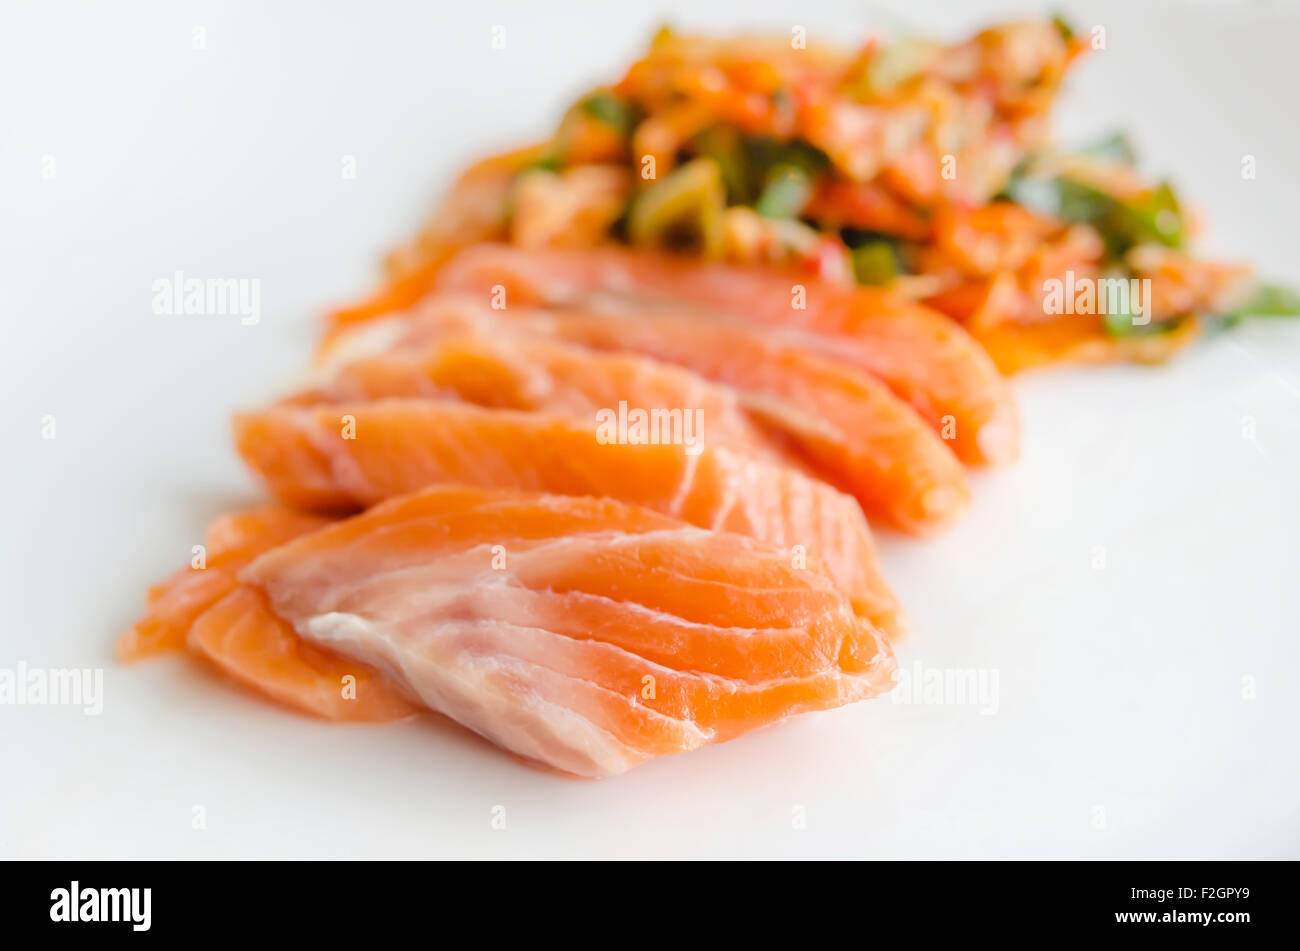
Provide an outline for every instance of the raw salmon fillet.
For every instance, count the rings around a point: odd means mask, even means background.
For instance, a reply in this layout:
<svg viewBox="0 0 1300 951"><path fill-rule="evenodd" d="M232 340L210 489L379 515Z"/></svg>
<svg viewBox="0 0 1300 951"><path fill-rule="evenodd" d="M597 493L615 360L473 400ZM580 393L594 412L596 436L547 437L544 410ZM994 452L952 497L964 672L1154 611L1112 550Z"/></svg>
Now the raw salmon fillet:
<svg viewBox="0 0 1300 951"><path fill-rule="evenodd" d="M468 321L415 347L391 349L380 346L371 356L358 353L352 362L343 360L314 387L289 400L299 404L364 401L394 397L419 397L457 399L485 407L555 413L586 422L594 419L600 410L617 407L621 401L636 409L697 410L703 420L701 436L706 442L756 456L776 457L775 447L751 419L734 389L718 385L683 368L630 353L608 353L512 332L504 323L476 328Z"/></svg>
<svg viewBox="0 0 1300 951"><path fill-rule="evenodd" d="M209 527L201 563L182 570L148 592L146 614L117 641L117 653L122 660L132 660L182 648L194 621L205 611L237 587L237 573L255 557L271 547L323 526L328 519L276 506L267 507L221 516Z"/></svg>
<svg viewBox="0 0 1300 951"><path fill-rule="evenodd" d="M442 486L399 498L265 552L240 573L244 583L265 595L269 610L320 649L380 669L423 703L523 757L584 777L616 774L656 756L695 749L803 711L832 708L890 689L896 667L888 644L870 622L856 614L840 590L820 572L792 568L787 553L741 535L706 531L639 507L607 500Z"/></svg>
<svg viewBox="0 0 1300 951"><path fill-rule="evenodd" d="M481 244L462 250L437 272L436 289L478 292L486 300L500 288L507 307L529 303L590 305L604 298L626 302L674 301L697 310L699 318L720 313L797 338L837 359L850 362L878 377L936 428L950 437L954 450L963 461L1000 463L1014 459L1019 453L1019 416L1010 388L980 344L954 321L936 311L875 288L796 279L782 275L609 246L582 250L524 249L502 244Z"/></svg>
<svg viewBox="0 0 1300 951"><path fill-rule="evenodd" d="M420 711L405 694L362 664L344 660L303 643L292 629L270 611L262 594L239 582L239 573L257 556L291 539L324 527L331 520L273 505L222 516L208 528L203 567L190 566L149 591L146 614L117 641L118 657L128 662L170 651L188 650L241 683L297 709L331 719L375 721L397 719ZM342 677L351 675L350 698L344 695Z"/></svg>
<svg viewBox="0 0 1300 951"><path fill-rule="evenodd" d="M208 529L204 566L186 568L150 590L145 616L120 638L116 647L120 658L129 661L186 648L239 682L297 709L331 719L372 721L398 719L420 711L407 696L362 664L341 659L303 643L286 623L269 611L263 595L239 582L239 573L255 558L273 547L326 526L330 519L272 506L221 516ZM344 696L343 676L351 675L350 697Z"/></svg>
<svg viewBox="0 0 1300 951"><path fill-rule="evenodd" d="M540 310L517 305L501 312L463 295L430 297L409 315L384 320L336 338L322 356L327 369L371 351L417 349L444 335L474 334L495 339L512 333L562 340L608 351L630 351L688 368L703 377L739 390L750 415L781 441L784 450L825 480L857 498L869 516L913 534L926 534L951 522L966 509L970 497L964 469L945 443L881 382L867 374L743 324L695 320L669 311L648 319L574 310Z"/></svg>
<svg viewBox="0 0 1300 951"><path fill-rule="evenodd" d="M264 592L248 584L237 584L229 593L197 617L185 640L189 649L235 681L289 707L330 720L372 722L399 720L419 713L423 708L403 689L365 663L317 647L299 637L291 625L271 609Z"/></svg>
<svg viewBox="0 0 1300 951"><path fill-rule="evenodd" d="M866 519L852 498L789 468L710 445L636 444L602 441L593 418L583 425L558 416L482 408L457 402L418 399L390 400L309 407L286 405L235 417L236 444L244 459L280 501L302 508L337 512L352 511L435 484L445 483L613 498L675 517L698 527L746 535L785 549L788 560L818 561L849 596L856 609L894 637L907 626L900 605L882 577Z"/></svg>

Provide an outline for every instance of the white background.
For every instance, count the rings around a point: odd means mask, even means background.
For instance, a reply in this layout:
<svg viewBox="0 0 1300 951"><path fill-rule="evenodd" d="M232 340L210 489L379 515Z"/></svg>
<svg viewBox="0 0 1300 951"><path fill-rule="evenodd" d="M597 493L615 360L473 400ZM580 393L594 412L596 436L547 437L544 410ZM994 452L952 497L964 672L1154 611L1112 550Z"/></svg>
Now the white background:
<svg viewBox="0 0 1300 951"><path fill-rule="evenodd" d="M1054 371L1020 379L1028 448L1017 467L978 476L975 510L953 533L924 544L881 538L888 570L920 628L901 663L997 670L999 711L873 702L808 718L596 784L535 772L451 725L430 719L391 727L333 727L280 711L170 659L127 669L113 664L111 642L138 614L146 586L183 564L211 516L257 497L228 444L227 413L266 400L305 364L322 312L369 289L381 254L414 230L453 171L479 153L544 134L574 94L617 73L660 22L724 28L805 25L814 37L858 41L871 26L914 28L950 37L1032 3L585 3L6 3L0 16L0 290L4 521L0 576L8 619L0 636L0 665L104 666L103 715L56 707L0 707L0 856L519 856L1254 857L1299 855L1300 502L1300 326L1264 322L1206 344L1170 367ZM1062 135L1077 141L1120 125L1135 133L1151 170L1171 174L1211 222L1208 246L1297 282L1297 22L1292 5L1263 2L1065 3L1081 26L1105 25L1109 48L1078 68L1059 116ZM154 316L150 283L181 269L191 276L260 278L263 321ZM1257 156L1258 180L1241 180L1242 155ZM492 25L506 26L506 50L489 48ZM57 417L57 439L40 439L43 415ZM507 829L490 829L493 806L506 806ZM358 178L341 178L344 155L356 156ZM194 27L206 27L207 49L192 49ZM54 157L56 178L41 180L43 157Z"/></svg>

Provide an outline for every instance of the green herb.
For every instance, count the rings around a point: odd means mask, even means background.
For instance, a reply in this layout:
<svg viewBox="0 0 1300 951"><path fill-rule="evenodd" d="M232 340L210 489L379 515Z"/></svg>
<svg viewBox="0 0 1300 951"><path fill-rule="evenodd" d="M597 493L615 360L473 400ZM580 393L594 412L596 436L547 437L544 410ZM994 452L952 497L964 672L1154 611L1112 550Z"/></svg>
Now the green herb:
<svg viewBox="0 0 1300 951"><path fill-rule="evenodd" d="M769 138L757 137L746 140L745 148L750 167L761 176L760 181L764 181L769 170L779 165L795 166L803 171L812 180L824 173L830 167L830 161L824 152L809 144L800 141L780 142Z"/></svg>
<svg viewBox="0 0 1300 951"><path fill-rule="evenodd" d="M1222 313L1203 316L1202 324L1211 332L1219 332L1232 328L1250 317L1300 316L1300 294L1294 289L1276 284L1258 283L1249 298L1235 309Z"/></svg>
<svg viewBox="0 0 1300 951"><path fill-rule="evenodd" d="M830 164L826 155L818 149L800 141L780 142L767 138L749 138L744 141L745 167L750 175L751 193L758 195L754 205L756 212L764 217L783 218L796 218L806 205L818 179L825 174Z"/></svg>
<svg viewBox="0 0 1300 951"><path fill-rule="evenodd" d="M707 128L691 139L691 151L716 163L726 190L728 203L732 205L752 205L758 213L767 217L790 218L798 216L806 204L817 181L830 168L830 161L823 151L800 141L780 142L770 138L743 136L734 126L718 125Z"/></svg>
<svg viewBox="0 0 1300 951"><path fill-rule="evenodd" d="M637 112L629 102L611 92L596 92L581 101L580 107L584 113L613 128L624 136L630 135L638 120Z"/></svg>
<svg viewBox="0 0 1300 951"><path fill-rule="evenodd" d="M563 159L557 150L552 149L535 160L519 169L517 175L528 171L539 170L553 172L559 172L563 167Z"/></svg>
<svg viewBox="0 0 1300 951"><path fill-rule="evenodd" d="M1185 224L1179 201L1171 185L1167 182L1161 182L1154 191L1137 203L1123 205L1136 220L1138 239L1150 238L1170 247L1177 248L1183 246Z"/></svg>
<svg viewBox="0 0 1300 951"><path fill-rule="evenodd" d="M850 258L857 282L861 284L886 285L897 277L911 272L910 262L915 251L915 246L894 236L880 232L845 227L839 230L841 239L850 250Z"/></svg>
<svg viewBox="0 0 1300 951"><path fill-rule="evenodd" d="M1012 201L1040 214L1089 225L1096 229L1105 242L1109 261L1119 261L1134 246L1146 243L1158 243L1171 248L1181 248L1184 243L1185 221L1177 196L1169 182L1162 182L1138 199L1121 199L1088 182L1066 175L1050 178L1034 175L1032 161L1026 158L1014 168L998 198ZM1132 143L1118 132L1083 150L1081 154L1106 161L1131 164L1136 160Z"/></svg>
<svg viewBox="0 0 1300 951"><path fill-rule="evenodd" d="M1081 223L1098 224L1114 211L1116 202L1110 195L1099 190L1090 185L1067 178L1057 178L1050 183L1055 190L1054 194L1045 197L1047 201L1055 203L1055 208L1050 213L1071 222Z"/></svg>
<svg viewBox="0 0 1300 951"><path fill-rule="evenodd" d="M1052 16L1051 21L1061 36L1065 40L1070 40L1077 34L1073 28L1066 20L1062 14L1057 13Z"/></svg>
<svg viewBox="0 0 1300 951"><path fill-rule="evenodd" d="M721 239L721 215L725 202L725 191L717 164L708 158L697 158L675 169L665 178L644 189L634 200L628 212L627 233L632 243L641 246L690 247L709 257L719 251Z"/></svg>
<svg viewBox="0 0 1300 951"><path fill-rule="evenodd" d="M1300 316L1300 294L1295 289L1279 285L1261 283L1256 285L1254 292L1248 300L1225 316L1237 320L1254 316Z"/></svg>
<svg viewBox="0 0 1300 951"><path fill-rule="evenodd" d="M1135 245L1154 242L1173 248L1182 247L1184 237L1184 218L1176 195L1169 183L1162 183L1138 200L1121 200L1091 185L1071 178L1039 179L1024 176L1009 183L1006 192L1010 199L1034 211L1070 222L1090 224L1103 237L1110 260L1120 260Z"/></svg>
<svg viewBox="0 0 1300 951"><path fill-rule="evenodd" d="M750 165L744 142L737 128L727 125L716 125L708 128L697 134L692 141L692 147L698 156L710 158L717 164L725 186L730 204L749 204L753 202L756 188L753 171Z"/></svg>
<svg viewBox="0 0 1300 951"><path fill-rule="evenodd" d="M792 164L779 164L772 167L768 172L763 189L754 207L759 215L770 218L795 218L801 213L811 197L813 186L808 174L802 167Z"/></svg>
<svg viewBox="0 0 1300 951"><path fill-rule="evenodd" d="M870 240L851 250L851 259L855 276L858 283L868 285L887 285L902 271L901 264L896 247L893 242L883 239Z"/></svg>
<svg viewBox="0 0 1300 951"><path fill-rule="evenodd" d="M1104 327L1107 335L1118 338L1142 336L1152 336L1171 332L1180 325L1180 321L1176 319L1156 321L1150 320L1145 323L1135 323L1133 313L1117 312L1103 315Z"/></svg>

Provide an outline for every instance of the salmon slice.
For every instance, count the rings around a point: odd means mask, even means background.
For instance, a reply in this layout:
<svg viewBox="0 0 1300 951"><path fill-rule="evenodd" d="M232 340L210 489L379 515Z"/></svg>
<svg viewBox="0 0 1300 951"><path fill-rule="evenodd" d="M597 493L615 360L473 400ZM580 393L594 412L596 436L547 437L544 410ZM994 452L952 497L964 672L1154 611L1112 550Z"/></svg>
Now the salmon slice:
<svg viewBox="0 0 1300 951"><path fill-rule="evenodd" d="M119 658L129 661L187 648L232 678L291 707L330 719L374 721L403 718L421 710L400 690L360 663L344 660L301 641L291 627L269 610L263 594L239 582L239 572L256 557L282 543L330 524L330 519L272 505L218 517L207 530L205 566L186 568L150 590L146 614L116 643Z"/></svg>
<svg viewBox="0 0 1300 951"><path fill-rule="evenodd" d="M336 339L323 356L325 368L376 350L418 348L441 335L473 333L485 338L514 333L562 340L601 350L630 351L688 368L699 375L742 391L748 411L821 478L856 497L869 516L912 534L926 534L952 521L966 509L970 496L964 469L943 441L881 382L865 373L740 323L703 321L667 311L651 320L574 310L545 311L520 306L498 311L463 295L430 297L408 316L387 320Z"/></svg>
<svg viewBox="0 0 1300 951"><path fill-rule="evenodd" d="M398 720L423 710L401 689L367 665L321 649L303 640L287 622L273 612L263 591L254 587L238 584L197 618L187 635L188 647L233 679L289 707L330 720L371 722Z"/></svg>
<svg viewBox="0 0 1300 951"><path fill-rule="evenodd" d="M940 313L879 289L797 279L782 275L609 246L586 250L522 249L502 244L481 244L460 251L436 274L435 289L475 292L513 305L533 303L589 306L604 298L637 303L673 301L697 310L700 317L721 314L788 335L836 359L849 362L879 378L949 440L958 456L968 463L1003 463L1013 460L1019 453L1019 418L1012 391L980 344L958 324Z"/></svg>
<svg viewBox="0 0 1300 951"><path fill-rule="evenodd" d="M454 398L485 407L554 413L591 423L601 411L624 403L643 410L691 410L697 412L704 424L699 436L709 443L752 455L776 458L775 447L749 417L735 391L676 366L633 354L595 352L589 349L509 332L505 325L477 335L464 323L465 334L434 338L422 347L378 353L347 362L316 387L289 400L294 403L348 402L407 397Z"/></svg>
<svg viewBox="0 0 1300 951"><path fill-rule="evenodd" d="M322 517L299 513L275 505L219 517L209 528L201 566L192 565L150 589L146 614L119 639L116 648L120 659L129 661L183 648L188 633L199 615L236 588L238 570L264 551L301 534L321 528L328 520Z"/></svg>
<svg viewBox="0 0 1300 951"><path fill-rule="evenodd" d="M281 501L300 508L348 512L438 483L543 491L547 493L617 498L707 529L743 534L784 549L791 564L822 564L860 612L895 637L907 626L899 602L883 579L866 519L853 499L798 471L700 442L691 445L618 443L617 425L580 424L556 416L481 408L456 402L398 399L311 407L283 406L235 417L236 443L243 458ZM671 424L661 434L673 436Z"/></svg>
<svg viewBox="0 0 1300 951"><path fill-rule="evenodd" d="M639 507L609 500L442 486L398 498L264 553L242 572L243 581L265 593L272 610L312 645L382 670L428 705L513 752L570 773L592 777L616 774L656 756L695 749L803 711L839 706L890 689L896 667L886 640L823 574L791 568L787 552L740 535L706 531Z"/></svg>

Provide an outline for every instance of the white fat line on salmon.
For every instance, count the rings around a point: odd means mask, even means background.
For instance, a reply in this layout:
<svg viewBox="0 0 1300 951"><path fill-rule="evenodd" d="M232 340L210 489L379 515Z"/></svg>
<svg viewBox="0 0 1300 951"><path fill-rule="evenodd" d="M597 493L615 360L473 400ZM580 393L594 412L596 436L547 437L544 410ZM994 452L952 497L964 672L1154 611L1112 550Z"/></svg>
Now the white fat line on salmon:
<svg viewBox="0 0 1300 951"><path fill-rule="evenodd" d="M1151 279L1076 277L1074 270L1067 270L1063 278L1051 278L1044 281L1042 304L1044 313L1050 315L1096 315L1120 318L1129 317L1134 326L1145 326L1151 322Z"/></svg>
<svg viewBox="0 0 1300 951"><path fill-rule="evenodd" d="M702 450L701 436L703 425L703 409L655 408L651 409L629 408L627 401L620 399L617 409L603 408L596 412L597 441L602 444L649 445L683 445L687 455L698 455Z"/></svg>
<svg viewBox="0 0 1300 951"><path fill-rule="evenodd" d="M81 706L85 715L99 716L103 708L103 668L52 668L30 667L20 660L14 668L0 667L0 705L36 705Z"/></svg>
<svg viewBox="0 0 1300 951"><path fill-rule="evenodd" d="M152 308L154 314L162 316L217 316L238 317L242 325L249 326L257 324L261 317L261 281L254 278L187 278L182 271L176 271L172 277L156 279L152 284Z"/></svg>
<svg viewBox="0 0 1300 951"><path fill-rule="evenodd" d="M999 670L984 668L952 668L928 667L917 661L909 669L900 666L897 687L888 695L893 703L915 705L961 705L978 706L980 715L997 714L999 707Z"/></svg>
<svg viewBox="0 0 1300 951"><path fill-rule="evenodd" d="M56 888L50 894L51 901L50 920L56 922L130 922L134 931L148 931L151 926L151 888L81 888L80 883L74 879L68 888Z"/></svg>

